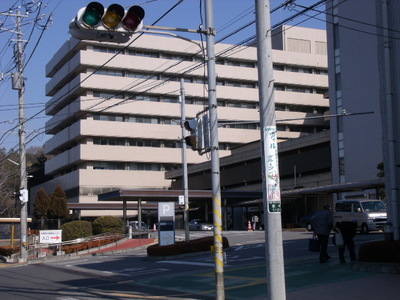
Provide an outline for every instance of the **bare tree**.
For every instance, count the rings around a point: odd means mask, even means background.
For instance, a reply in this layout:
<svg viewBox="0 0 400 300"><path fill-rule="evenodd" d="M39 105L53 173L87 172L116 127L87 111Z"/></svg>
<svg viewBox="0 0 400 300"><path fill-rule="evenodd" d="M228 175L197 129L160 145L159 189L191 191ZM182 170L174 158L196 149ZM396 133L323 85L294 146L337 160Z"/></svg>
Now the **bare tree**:
<svg viewBox="0 0 400 300"><path fill-rule="evenodd" d="M16 196L16 192L20 189L20 174L19 159L20 161L19 153L14 151L8 152L3 148L0 148L0 217L19 217L20 215L21 203ZM27 149L27 165L28 167L36 164L39 158L44 155L44 151L43 147L31 147Z"/></svg>
<svg viewBox="0 0 400 300"><path fill-rule="evenodd" d="M19 190L20 182L19 178L20 178L18 163L18 157L17 153L6 153L4 149L0 149L0 217L18 217L20 213L20 201L16 197L15 192Z"/></svg>

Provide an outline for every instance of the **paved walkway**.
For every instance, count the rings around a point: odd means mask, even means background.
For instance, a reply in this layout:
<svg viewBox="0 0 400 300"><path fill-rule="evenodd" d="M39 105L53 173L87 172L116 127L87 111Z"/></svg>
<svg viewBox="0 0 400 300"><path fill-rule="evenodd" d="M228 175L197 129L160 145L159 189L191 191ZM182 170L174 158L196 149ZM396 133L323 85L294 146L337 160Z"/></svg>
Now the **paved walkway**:
<svg viewBox="0 0 400 300"><path fill-rule="evenodd" d="M338 264L338 257L332 257L331 261L321 265L314 256L301 259L285 261L285 286L287 300L355 300L384 299L391 300L400 299L400 274L387 274L368 272L360 272L352 269L353 264ZM250 265L238 267L234 266L224 268L225 299L230 300L263 300L267 298L266 265ZM215 296L215 273L211 270L207 272L194 271L171 277L165 276L158 276L136 281L137 284L158 287L192 295L189 299L203 299Z"/></svg>
<svg viewBox="0 0 400 300"><path fill-rule="evenodd" d="M153 244L156 240L156 239L152 238L154 239L131 239L120 242L114 243L114 244L107 247L101 249L88 252L89 254L98 253L113 252L118 251L116 252L121 252L135 248L146 246Z"/></svg>

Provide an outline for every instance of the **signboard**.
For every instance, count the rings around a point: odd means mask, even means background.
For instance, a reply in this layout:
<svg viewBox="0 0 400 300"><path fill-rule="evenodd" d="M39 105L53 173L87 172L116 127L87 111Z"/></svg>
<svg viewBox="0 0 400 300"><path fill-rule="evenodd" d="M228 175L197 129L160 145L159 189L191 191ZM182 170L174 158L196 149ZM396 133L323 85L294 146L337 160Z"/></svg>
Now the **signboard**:
<svg viewBox="0 0 400 300"><path fill-rule="evenodd" d="M62 230L40 230L39 233L39 243L50 244L58 244L62 242Z"/></svg>
<svg viewBox="0 0 400 300"><path fill-rule="evenodd" d="M159 217L174 217L175 215L175 203L173 202L159 202L158 205L158 211Z"/></svg>
<svg viewBox="0 0 400 300"><path fill-rule="evenodd" d="M178 202L178 204L182 206L183 205L185 205L184 196L183 195L179 195Z"/></svg>
<svg viewBox="0 0 400 300"><path fill-rule="evenodd" d="M276 126L268 126L264 128L264 147L266 147L264 150L265 156L266 188L267 193L266 197L268 212L271 213L280 213L281 211L280 179L279 176L278 154L277 139L277 133Z"/></svg>
<svg viewBox="0 0 400 300"><path fill-rule="evenodd" d="M158 220L159 224L158 228L159 244L161 246L166 245L170 245L175 243L175 202L158 202Z"/></svg>

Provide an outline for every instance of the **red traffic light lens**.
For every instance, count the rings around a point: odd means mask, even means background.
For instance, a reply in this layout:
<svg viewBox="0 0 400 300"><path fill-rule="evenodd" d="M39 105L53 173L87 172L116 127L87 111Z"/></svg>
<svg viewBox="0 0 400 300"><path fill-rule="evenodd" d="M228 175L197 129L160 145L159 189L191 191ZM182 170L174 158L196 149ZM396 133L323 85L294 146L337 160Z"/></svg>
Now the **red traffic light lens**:
<svg viewBox="0 0 400 300"><path fill-rule="evenodd" d="M122 22L125 29L129 31L135 31L138 27L143 19L145 15L145 11L139 6L132 6L127 12L126 16L125 17Z"/></svg>
<svg viewBox="0 0 400 300"><path fill-rule="evenodd" d="M100 21L104 13L104 9L103 5L97 2L92 2L87 5L87 6L83 15L82 18L83 23L89 27L93 27L97 25Z"/></svg>
<svg viewBox="0 0 400 300"><path fill-rule="evenodd" d="M109 29L113 29L117 27L119 24L125 13L124 8L121 6L117 4L113 4L108 7L108 8L102 20L105 27Z"/></svg>

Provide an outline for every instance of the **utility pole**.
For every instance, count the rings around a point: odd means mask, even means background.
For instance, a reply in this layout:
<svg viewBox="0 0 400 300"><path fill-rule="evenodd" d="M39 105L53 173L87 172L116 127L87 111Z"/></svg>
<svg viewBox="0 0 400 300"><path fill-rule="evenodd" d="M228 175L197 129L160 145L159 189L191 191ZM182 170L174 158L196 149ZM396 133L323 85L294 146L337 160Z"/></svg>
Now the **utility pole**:
<svg viewBox="0 0 400 300"><path fill-rule="evenodd" d="M19 262L26 262L28 257L27 252L27 228L28 230L27 221L27 207L28 203L27 182L26 159L25 124L24 101L25 90L24 75L23 73L24 67L23 57L24 53L23 45L22 20L23 17L28 17L28 15L22 15L19 9L16 14L8 13L0 13L0 15L4 15L12 17L16 17L16 31L4 29L17 34L17 49L16 53L17 61L17 66L18 72L13 74L12 79L12 89L18 90L19 116L19 147L20 157L19 161L20 171L20 192L24 195L16 201L23 199L21 202L20 219L20 255Z"/></svg>
<svg viewBox="0 0 400 300"><path fill-rule="evenodd" d="M189 225L189 212L188 189L188 182L187 159L187 155L186 142L184 138L186 131L184 124L186 120L185 99L184 80L182 77L180 81L181 92L180 96L181 108L181 117L182 139L182 163L183 175L182 173L183 182L184 204L184 218L185 238L186 243L190 240Z"/></svg>
<svg viewBox="0 0 400 300"><path fill-rule="evenodd" d="M19 86L19 129L20 167L20 190L26 190L27 188L26 154L25 131L24 97L25 91L24 78L23 69L24 71L23 58L23 42L22 37L23 35L21 30L22 18L20 11L17 11L17 37L18 35L17 44L18 68L18 78L17 78ZM21 232L20 245L20 262L27 262L27 207L28 203L26 198L26 202L21 200L20 227Z"/></svg>
<svg viewBox="0 0 400 300"><path fill-rule="evenodd" d="M266 250L267 266L267 282L268 290L267 299L274 300L286 300L283 252L282 232L281 223L281 204L279 174L276 121L275 116L274 89L273 76L271 34L270 11L270 0L255 0L256 12L256 22L257 44L260 115L262 154L262 175L264 215Z"/></svg>
<svg viewBox="0 0 400 300"><path fill-rule="evenodd" d="M218 126L217 109L216 86L215 57L214 43L216 32L214 27L213 0L206 0L205 3L206 28L207 56L208 86L210 126L211 165L212 196L213 206L214 240L215 262L216 285L217 291L216 299L221 300L225 299L224 282L224 268L223 253L222 230L222 215L221 204L220 181L220 171L218 146Z"/></svg>

